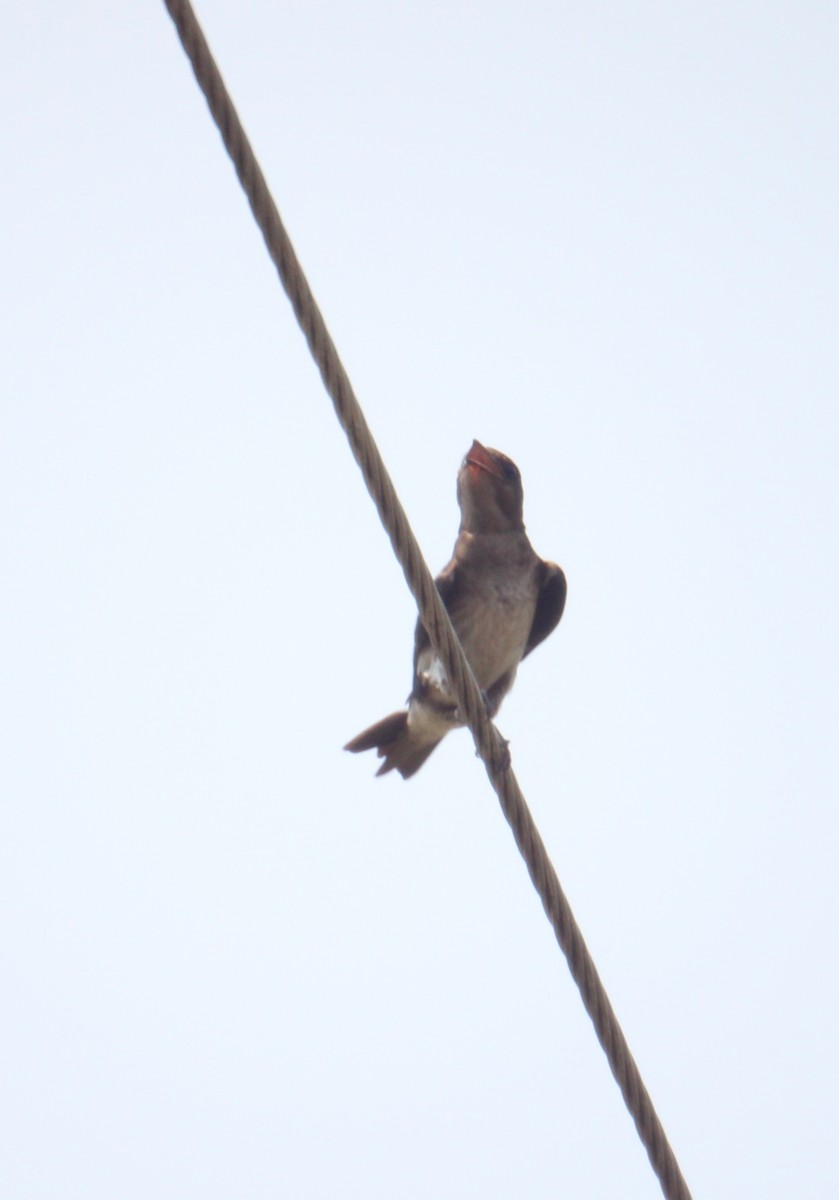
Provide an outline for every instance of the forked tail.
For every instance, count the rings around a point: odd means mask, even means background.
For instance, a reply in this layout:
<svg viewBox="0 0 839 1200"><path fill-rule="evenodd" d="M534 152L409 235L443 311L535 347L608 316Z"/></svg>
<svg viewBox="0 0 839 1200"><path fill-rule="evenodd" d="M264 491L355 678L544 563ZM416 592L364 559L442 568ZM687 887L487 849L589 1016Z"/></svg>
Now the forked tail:
<svg viewBox="0 0 839 1200"><path fill-rule="evenodd" d="M408 725L408 713L403 710L389 715L356 736L343 748L354 753L375 749L379 757L385 760L376 774L381 776L395 768L405 780L416 773L442 739L438 737L430 741L419 736L417 731Z"/></svg>

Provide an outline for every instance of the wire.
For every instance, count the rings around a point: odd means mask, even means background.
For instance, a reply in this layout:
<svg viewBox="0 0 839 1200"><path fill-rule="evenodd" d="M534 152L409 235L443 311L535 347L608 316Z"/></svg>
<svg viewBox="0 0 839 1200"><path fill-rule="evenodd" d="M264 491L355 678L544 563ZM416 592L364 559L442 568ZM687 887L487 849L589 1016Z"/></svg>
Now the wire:
<svg viewBox="0 0 839 1200"><path fill-rule="evenodd" d="M282 282L410 588L435 651L440 656L459 709L469 727L492 784L576 984L667 1200L690 1200L689 1190L594 964L511 767L507 745L487 715L483 698L452 626L347 375L292 246L266 182L189 0L165 0L166 4Z"/></svg>

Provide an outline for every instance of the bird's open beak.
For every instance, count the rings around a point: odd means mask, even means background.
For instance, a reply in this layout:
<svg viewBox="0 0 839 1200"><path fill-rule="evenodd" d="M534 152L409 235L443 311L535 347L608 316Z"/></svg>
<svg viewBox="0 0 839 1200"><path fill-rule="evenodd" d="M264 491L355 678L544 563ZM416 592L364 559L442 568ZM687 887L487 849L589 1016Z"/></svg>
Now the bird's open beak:
<svg viewBox="0 0 839 1200"><path fill-rule="evenodd" d="M466 456L466 463L470 465L484 470L498 478L503 478L503 474L492 456L484 446L475 439L472 445Z"/></svg>

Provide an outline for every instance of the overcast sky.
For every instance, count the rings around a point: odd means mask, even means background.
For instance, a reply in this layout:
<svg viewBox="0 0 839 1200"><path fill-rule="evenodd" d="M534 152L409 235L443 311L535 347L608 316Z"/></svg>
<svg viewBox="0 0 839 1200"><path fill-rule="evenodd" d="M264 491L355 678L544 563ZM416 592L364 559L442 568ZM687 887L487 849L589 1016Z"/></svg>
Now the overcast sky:
<svg viewBox="0 0 839 1200"><path fill-rule="evenodd" d="M376 759L341 752L350 736L401 704L410 688L413 604L162 3L12 5L4 15L0 303L0 1177L9 1200L182 1198L654 1198L660 1191L467 733L452 734L412 781L373 778ZM432 570L446 563L457 531L456 469L474 437L511 455L523 472L527 529L539 553L564 565L570 590L563 623L525 664L498 718L518 776L695 1197L831 1198L839 1192L837 920L839 404L839 12L829 4L237 3L202 0L199 15Z"/></svg>

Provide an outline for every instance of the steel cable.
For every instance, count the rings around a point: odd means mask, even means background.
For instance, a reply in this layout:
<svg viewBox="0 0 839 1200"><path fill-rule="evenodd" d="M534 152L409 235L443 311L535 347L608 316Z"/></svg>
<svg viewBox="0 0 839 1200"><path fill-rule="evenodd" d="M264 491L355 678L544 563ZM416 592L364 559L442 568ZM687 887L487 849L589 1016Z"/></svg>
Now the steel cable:
<svg viewBox="0 0 839 1200"><path fill-rule="evenodd" d="M383 461L292 246L266 182L189 0L165 0L166 4L279 275L403 571L433 645L441 659L461 713L466 722L568 965L667 1200L691 1200L688 1188L568 902L511 767L507 745L488 716L482 696L439 595Z"/></svg>

